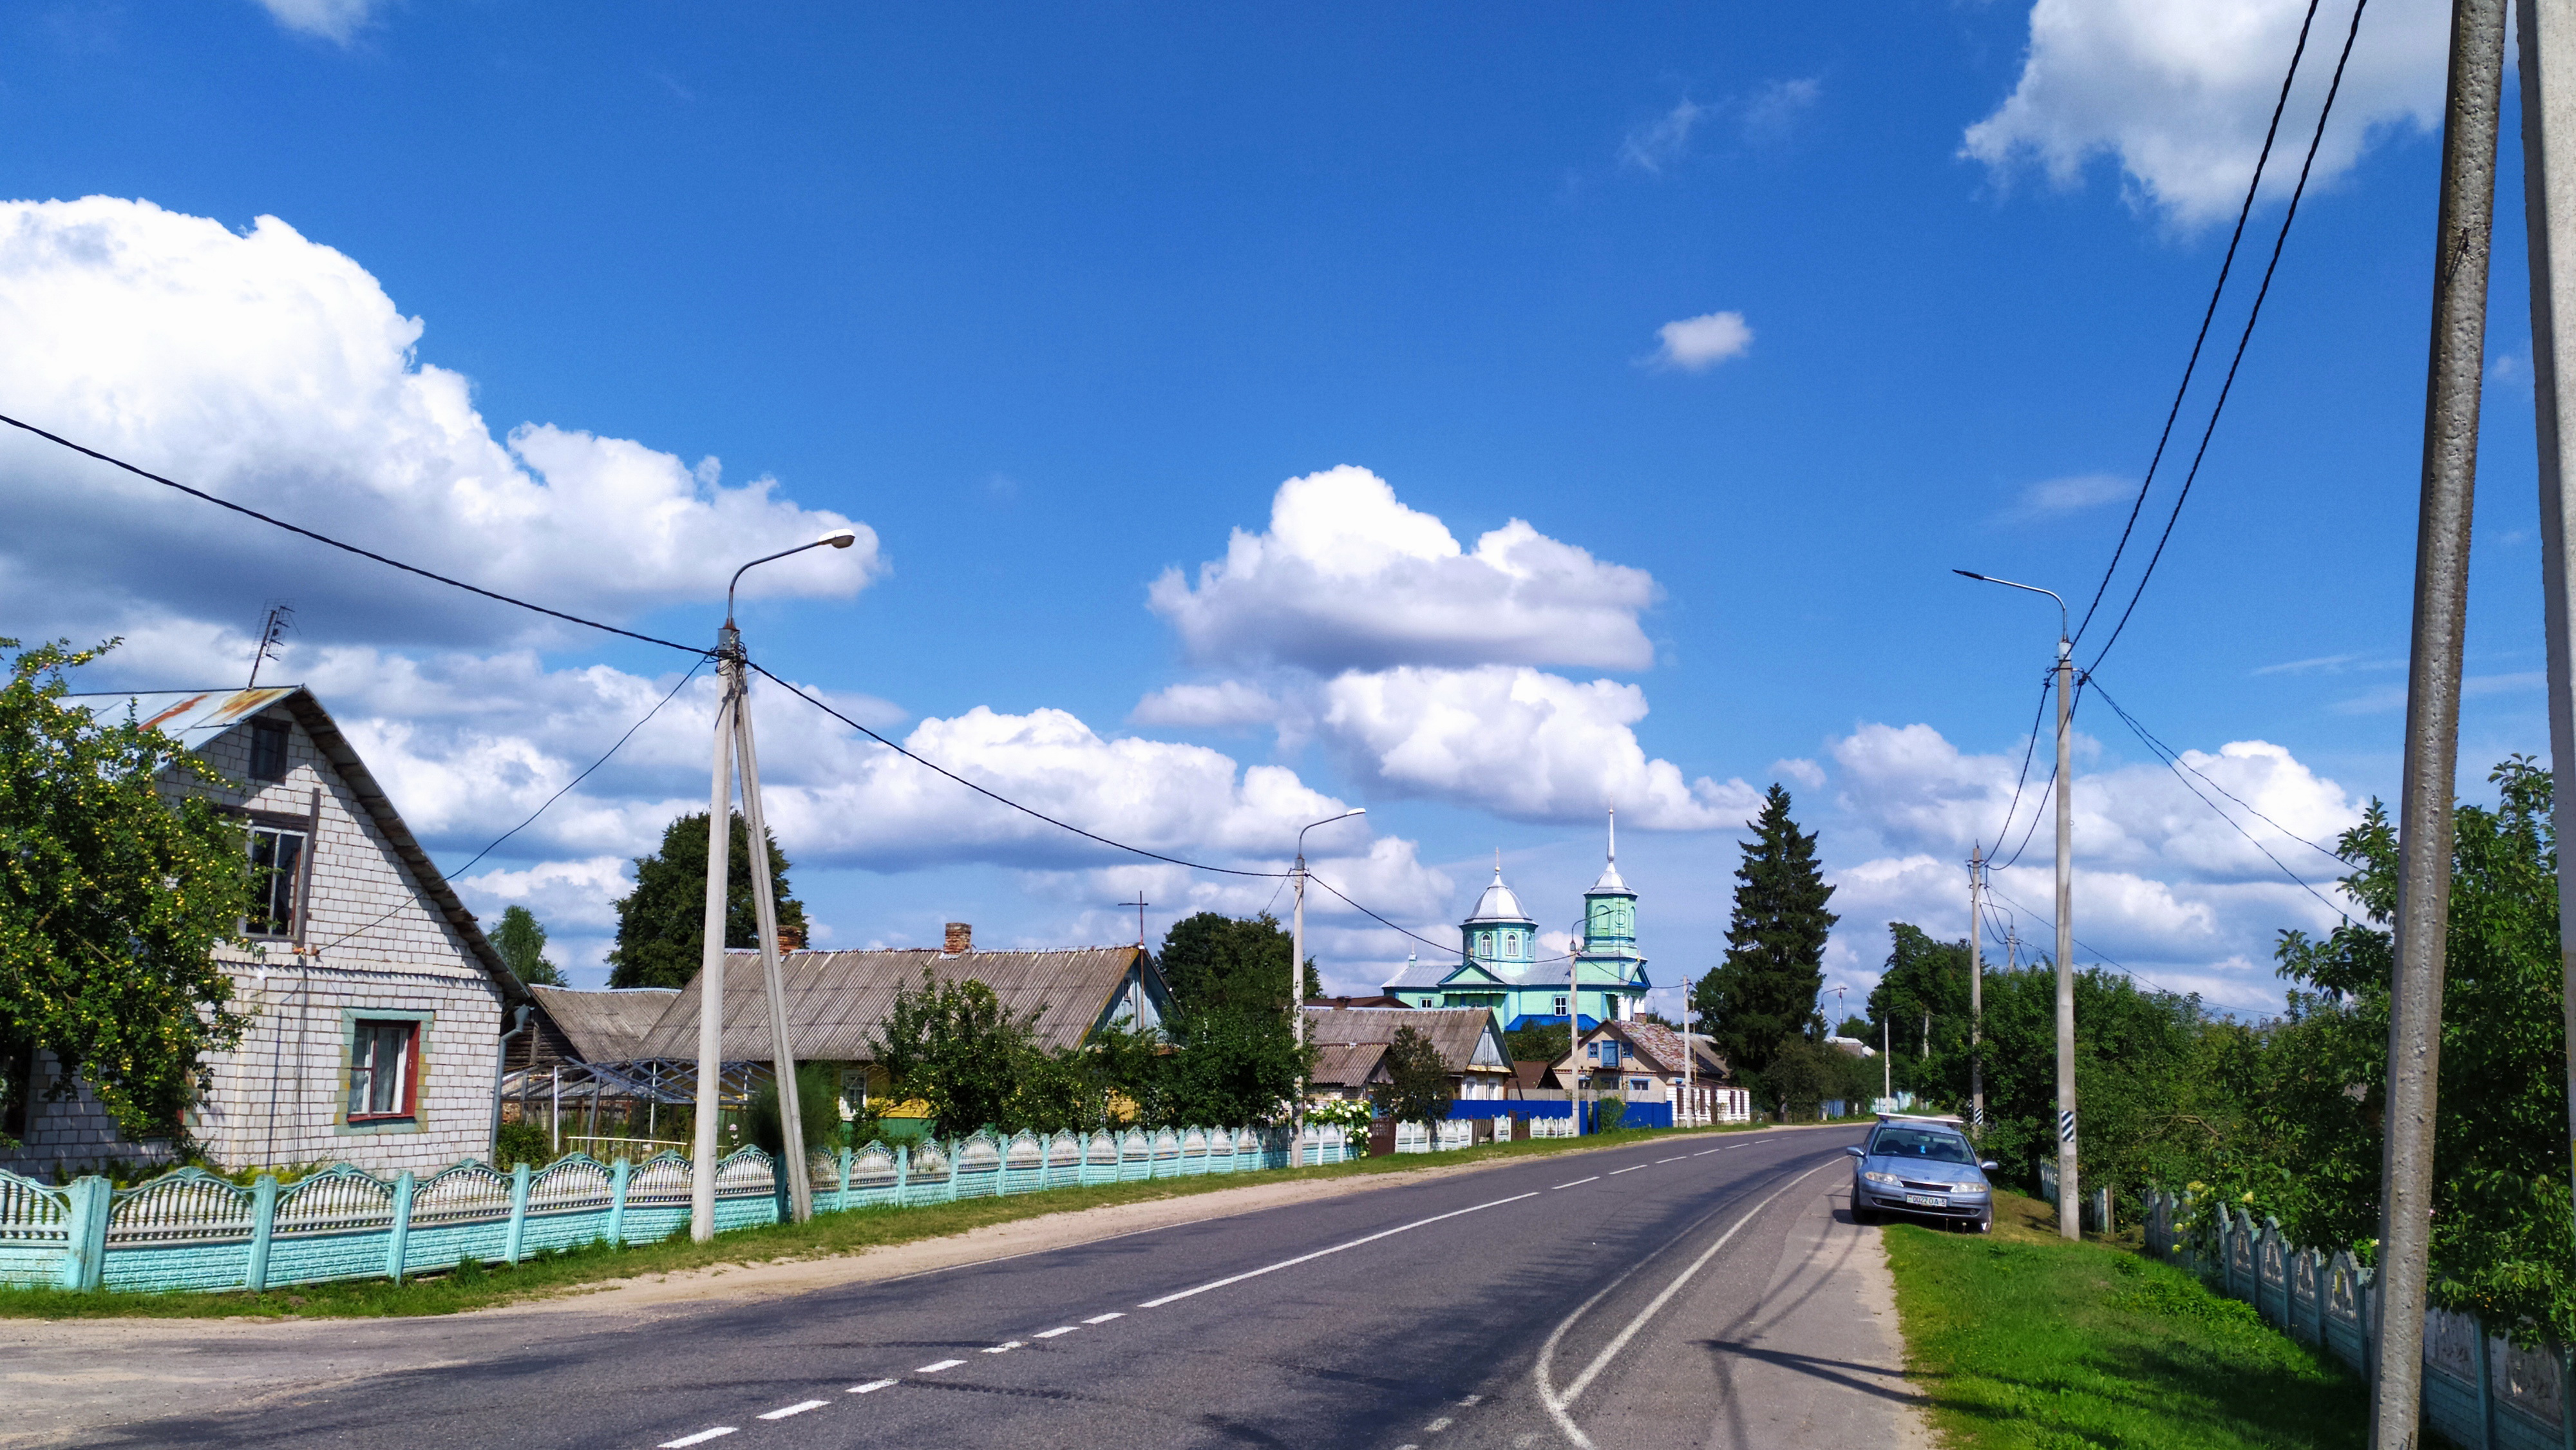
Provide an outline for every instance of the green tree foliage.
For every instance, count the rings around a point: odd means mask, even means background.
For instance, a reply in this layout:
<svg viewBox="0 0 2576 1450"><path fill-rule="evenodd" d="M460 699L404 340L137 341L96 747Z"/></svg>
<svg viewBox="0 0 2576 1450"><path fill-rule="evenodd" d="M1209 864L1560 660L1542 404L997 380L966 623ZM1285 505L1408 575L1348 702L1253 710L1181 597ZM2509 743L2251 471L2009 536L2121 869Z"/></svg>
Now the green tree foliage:
<svg viewBox="0 0 2576 1450"><path fill-rule="evenodd" d="M2433 1298L2447 1307L2474 1309L2496 1328L2576 1341L2576 1247L2563 1146L2571 1140L2564 1090L2565 1048L2551 776L2527 758L2514 755L2489 776L2500 792L2497 807L2457 806L2447 946L2434 1169ZM2377 801L2337 845L2354 870L2344 884L2365 909L2367 923L2347 923L2320 941L2287 930L2277 950L2283 974L2297 983L2286 1016L2232 1058L2242 1120L2218 1125L2208 1176L2225 1197L2278 1216L2292 1237L2319 1244L2374 1240L2379 1232L2379 1179L2398 859L2395 833Z"/></svg>
<svg viewBox="0 0 2576 1450"><path fill-rule="evenodd" d="M1010 1130L1092 1132L1130 1124L1157 1128L1173 1123L1171 1055L1163 1038L1153 1029L1135 1030L1115 1024L1095 1031L1085 1043L1033 1056L1000 1125Z"/></svg>
<svg viewBox="0 0 2576 1450"><path fill-rule="evenodd" d="M1869 1019L1861 1016L1847 1016L1836 1030L1835 1036L1864 1041L1873 1045L1877 1043L1876 1031Z"/></svg>
<svg viewBox="0 0 2576 1450"><path fill-rule="evenodd" d="M918 1099L928 1105L943 1135L960 1136L980 1128L1010 1126L1013 1106L1043 1055L1036 1043L1037 1015L1020 1016L1001 1004L990 987L978 980L939 979L925 966L918 987L899 987L869 1051L889 1076L895 1100Z"/></svg>
<svg viewBox="0 0 2576 1450"><path fill-rule="evenodd" d="M1734 1072L1760 1074L1789 1039L1822 1037L1823 1024L1814 1002L1822 984L1821 959L1836 915L1825 909L1835 889L1825 883L1815 855L1816 835L1800 832L1791 816L1790 794L1774 783L1755 822L1756 840L1743 844L1726 958L1694 988L1694 1008Z"/></svg>
<svg viewBox="0 0 2576 1450"><path fill-rule="evenodd" d="M1968 1051L1972 1022L1967 942L1940 942L1912 924L1891 923L1891 949L1880 982L1867 997L1868 1016L1854 1036L1874 1047L1887 1043L1894 1087L1947 1099L1950 1079L1966 1069L1954 1059Z"/></svg>
<svg viewBox="0 0 2576 1450"><path fill-rule="evenodd" d="M658 853L636 860L636 887L615 903L619 921L615 948L609 953L611 987L684 987L700 970L703 951L709 815L700 813L678 817L666 828ZM747 829L742 815L734 813L729 848L726 947L749 948L759 945ZM789 863L772 838L767 853L781 934L796 941L805 937L803 906L789 893Z"/></svg>
<svg viewBox="0 0 2576 1450"><path fill-rule="evenodd" d="M1376 1091L1380 1110L1400 1122L1435 1122L1446 1118L1454 1101L1447 1065L1430 1037L1414 1027L1399 1027L1383 1059L1389 1081Z"/></svg>
<svg viewBox="0 0 2576 1450"><path fill-rule="evenodd" d="M514 904L506 908L491 937L492 943L512 972L524 983L561 986L566 982L559 968L543 954L548 935L539 921L526 907Z"/></svg>
<svg viewBox="0 0 2576 1450"><path fill-rule="evenodd" d="M1570 1049L1571 1033L1566 1022L1534 1023L1505 1033L1508 1054L1515 1061L1559 1062L1566 1057Z"/></svg>
<svg viewBox="0 0 2576 1450"><path fill-rule="evenodd" d="M248 1020L231 1009L232 984L213 952L235 939L250 898L244 833L194 792L226 785L219 774L168 736L142 728L132 714L105 720L65 704L63 672L95 660L115 642L86 651L52 643L18 652L0 694L0 1062L19 1062L41 1047L62 1063L62 1078L46 1091L68 1093L75 1078L88 1084L128 1138L186 1141L184 1118L206 1053L236 1044ZM0 1083L0 1094L27 1090L20 1080Z"/></svg>
<svg viewBox="0 0 2576 1450"><path fill-rule="evenodd" d="M1243 920L1203 911L1176 922L1168 932L1157 963L1178 1009L1184 1013L1249 1009L1286 1013L1290 982L1287 966L1293 953L1293 939L1275 918L1266 913ZM1310 999L1322 996L1321 980L1311 957L1305 965L1305 996Z"/></svg>
<svg viewBox="0 0 2576 1450"><path fill-rule="evenodd" d="M796 1080L803 1144L808 1153L834 1151L842 1145L843 1126L838 1107L838 1069L828 1064L804 1063L797 1065ZM784 1131L778 1085L774 1077L762 1079L752 1094L747 1112L747 1127L751 1140L775 1158L784 1154Z"/></svg>
<svg viewBox="0 0 2576 1450"><path fill-rule="evenodd" d="M1793 1038L1783 1043L1768 1068L1754 1082L1758 1098L1788 1119L1807 1119L1817 1116L1823 1103L1831 1099L1865 1108L1881 1087L1877 1062L1860 1059L1822 1043L1803 1038Z"/></svg>

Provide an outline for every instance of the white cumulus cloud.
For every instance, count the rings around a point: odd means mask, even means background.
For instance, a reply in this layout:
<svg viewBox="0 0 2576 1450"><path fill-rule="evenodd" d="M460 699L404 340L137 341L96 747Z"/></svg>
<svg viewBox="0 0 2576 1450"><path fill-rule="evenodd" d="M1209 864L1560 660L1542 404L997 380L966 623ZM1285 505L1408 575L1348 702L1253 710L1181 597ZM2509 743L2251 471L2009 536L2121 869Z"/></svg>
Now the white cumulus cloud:
<svg viewBox="0 0 2576 1450"><path fill-rule="evenodd" d="M2025 158L2036 161L2054 184L2074 186L2093 157L2114 157L2132 194L2188 227L2232 214L2248 186L2306 8L2299 0L2038 0L2031 9L2029 51L2015 90L1993 113L1967 129L1963 151L2002 178ZM2330 181L2353 167L2377 129L2437 126L2443 97L2448 7L2435 0L2379 0L2366 13L2319 155L2314 181ZM2266 186L2284 193L2295 178L2353 8L2347 0L2320 9L2267 172Z"/></svg>
<svg viewBox="0 0 2576 1450"><path fill-rule="evenodd" d="M1664 365L1695 373L1744 354L1752 343L1753 333L1740 311L1721 311L1665 323L1658 330L1659 345L1654 360Z"/></svg>
<svg viewBox="0 0 2576 1450"><path fill-rule="evenodd" d="M1517 518L1481 536L1468 553L1438 517L1404 506L1389 484L1364 468L1344 466L1290 480L1277 489L1267 532L1232 531L1225 559L1200 565L1195 584L1177 567L1168 570L1150 586L1149 605L1175 629L1191 658L1202 663L1287 664L1322 673L1405 664L1467 665L1499 662L1635 669L1650 665L1653 652L1637 617L1658 595L1646 571L1601 561L1581 548L1549 538Z"/></svg>
<svg viewBox="0 0 2576 1450"><path fill-rule="evenodd" d="M378 0L256 0L280 26L290 30L312 35L344 45L349 44L371 19L378 6Z"/></svg>
<svg viewBox="0 0 2576 1450"><path fill-rule="evenodd" d="M423 331L356 261L267 216L242 231L140 202L95 196L72 202L0 202L0 391L18 417L219 496L469 582L614 621L675 601L712 598L736 563L849 526L859 544L780 562L746 580L745 592L848 598L884 568L873 531L837 513L796 506L767 478L727 487L713 458L694 466L643 443L533 422L497 437L474 406L466 377L417 358ZM307 634L378 640L442 638L490 643L563 638L566 627L311 544L13 431L0 438L0 612L63 614L63 599L84 600L98 628L178 617L227 622L253 619L267 595L294 594Z"/></svg>

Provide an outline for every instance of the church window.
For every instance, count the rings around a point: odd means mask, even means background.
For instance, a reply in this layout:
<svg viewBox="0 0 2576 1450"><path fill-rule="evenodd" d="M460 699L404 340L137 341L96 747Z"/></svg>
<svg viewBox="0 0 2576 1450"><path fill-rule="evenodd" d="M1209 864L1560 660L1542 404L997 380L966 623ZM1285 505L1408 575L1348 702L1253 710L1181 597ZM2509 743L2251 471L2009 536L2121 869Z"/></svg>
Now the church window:
<svg viewBox="0 0 2576 1450"><path fill-rule="evenodd" d="M1568 1003L1568 997L1560 994L1553 998L1551 1015L1560 1016L1566 1015Z"/></svg>

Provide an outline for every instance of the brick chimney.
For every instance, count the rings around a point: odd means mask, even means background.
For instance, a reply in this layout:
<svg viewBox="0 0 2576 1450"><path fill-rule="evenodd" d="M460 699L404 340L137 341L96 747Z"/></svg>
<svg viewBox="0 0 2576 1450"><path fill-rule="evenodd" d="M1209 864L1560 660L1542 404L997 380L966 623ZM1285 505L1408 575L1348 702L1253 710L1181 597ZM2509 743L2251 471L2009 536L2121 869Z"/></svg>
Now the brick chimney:
<svg viewBox="0 0 2576 1450"><path fill-rule="evenodd" d="M805 926L793 923L781 923L778 935L778 948L781 953L804 951L808 945L808 934Z"/></svg>
<svg viewBox="0 0 2576 1450"><path fill-rule="evenodd" d="M948 922L945 928L944 952L952 955L972 951L972 930L970 922Z"/></svg>

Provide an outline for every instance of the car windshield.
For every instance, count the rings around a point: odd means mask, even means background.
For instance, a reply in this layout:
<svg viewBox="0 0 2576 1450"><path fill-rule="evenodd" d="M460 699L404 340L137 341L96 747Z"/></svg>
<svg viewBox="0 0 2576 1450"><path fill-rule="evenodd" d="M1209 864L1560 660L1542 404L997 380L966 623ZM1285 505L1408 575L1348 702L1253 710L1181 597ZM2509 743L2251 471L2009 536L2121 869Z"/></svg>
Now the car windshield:
<svg viewBox="0 0 2576 1450"><path fill-rule="evenodd" d="M1890 1127L1879 1130L1870 1149L1872 1156L1902 1157L1949 1164L1970 1164L1975 1161L1965 1140L1955 1134L1936 1130L1901 1127Z"/></svg>

